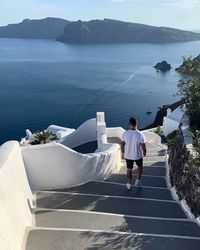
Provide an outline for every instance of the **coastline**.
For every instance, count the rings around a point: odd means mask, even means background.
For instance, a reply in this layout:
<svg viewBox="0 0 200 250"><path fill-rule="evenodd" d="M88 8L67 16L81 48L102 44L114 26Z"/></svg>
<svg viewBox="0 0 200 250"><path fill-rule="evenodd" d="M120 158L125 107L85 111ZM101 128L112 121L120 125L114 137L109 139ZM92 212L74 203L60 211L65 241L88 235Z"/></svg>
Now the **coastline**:
<svg viewBox="0 0 200 250"><path fill-rule="evenodd" d="M184 100L182 99L172 104L164 105L161 107L161 109L157 112L154 122L149 125L141 130L151 129L156 127L164 125L163 124L163 119L167 114L167 109L170 108L172 112L173 111L181 105L183 105L184 104Z"/></svg>

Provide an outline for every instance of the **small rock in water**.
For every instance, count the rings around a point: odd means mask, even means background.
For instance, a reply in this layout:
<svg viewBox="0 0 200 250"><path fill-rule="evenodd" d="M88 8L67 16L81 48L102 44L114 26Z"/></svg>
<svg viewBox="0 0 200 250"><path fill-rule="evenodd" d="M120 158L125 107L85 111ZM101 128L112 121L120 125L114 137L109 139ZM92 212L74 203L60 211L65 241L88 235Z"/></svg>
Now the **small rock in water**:
<svg viewBox="0 0 200 250"><path fill-rule="evenodd" d="M151 111L147 111L146 114L152 114L152 112Z"/></svg>
<svg viewBox="0 0 200 250"><path fill-rule="evenodd" d="M167 61L162 61L161 63L157 63L154 67L158 72L160 71L165 72L171 70L172 67L171 64L168 64Z"/></svg>

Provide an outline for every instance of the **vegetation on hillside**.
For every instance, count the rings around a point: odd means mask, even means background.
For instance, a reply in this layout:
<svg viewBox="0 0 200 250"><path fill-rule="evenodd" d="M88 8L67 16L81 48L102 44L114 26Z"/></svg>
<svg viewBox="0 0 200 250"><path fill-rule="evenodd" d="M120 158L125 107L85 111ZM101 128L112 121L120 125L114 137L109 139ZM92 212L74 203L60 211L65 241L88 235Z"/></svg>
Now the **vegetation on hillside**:
<svg viewBox="0 0 200 250"><path fill-rule="evenodd" d="M186 110L190 120L190 124L192 132L193 140L194 152L195 156L193 160L196 165L200 167L200 55L193 59L192 57L187 58L183 57L183 64L176 70L183 76L178 85L179 89L179 93L183 96L185 100Z"/></svg>
<svg viewBox="0 0 200 250"><path fill-rule="evenodd" d="M168 134L167 138L167 142L168 146L170 146L174 145L178 131L176 130L174 131L169 134Z"/></svg>
<svg viewBox="0 0 200 250"><path fill-rule="evenodd" d="M194 76L194 77L200 74L200 55L194 58L194 59L191 57L183 57L183 63L180 67L176 69L180 74L187 76Z"/></svg>
<svg viewBox="0 0 200 250"><path fill-rule="evenodd" d="M194 159L192 159L193 163L197 166L200 167L200 131L195 130L197 131L192 132L193 140L194 155Z"/></svg>
<svg viewBox="0 0 200 250"><path fill-rule="evenodd" d="M179 94L185 99L186 111L189 116L190 120L190 124L193 129L195 130L199 130L200 128L200 54L199 56L193 59L191 57L187 58L183 57L183 64L176 70L183 76L178 85L179 89Z"/></svg>

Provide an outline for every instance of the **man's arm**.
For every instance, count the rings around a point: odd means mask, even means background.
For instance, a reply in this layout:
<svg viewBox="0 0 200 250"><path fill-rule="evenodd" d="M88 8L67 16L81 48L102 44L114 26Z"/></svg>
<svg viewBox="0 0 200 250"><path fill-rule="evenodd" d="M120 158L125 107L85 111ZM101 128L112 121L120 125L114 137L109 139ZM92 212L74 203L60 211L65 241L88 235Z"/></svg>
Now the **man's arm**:
<svg viewBox="0 0 200 250"><path fill-rule="evenodd" d="M146 155L146 144L144 143L142 143L140 144L143 151L144 158Z"/></svg>
<svg viewBox="0 0 200 250"><path fill-rule="evenodd" d="M121 144L122 158L123 160L124 158L125 144L126 144L125 141L122 141Z"/></svg>

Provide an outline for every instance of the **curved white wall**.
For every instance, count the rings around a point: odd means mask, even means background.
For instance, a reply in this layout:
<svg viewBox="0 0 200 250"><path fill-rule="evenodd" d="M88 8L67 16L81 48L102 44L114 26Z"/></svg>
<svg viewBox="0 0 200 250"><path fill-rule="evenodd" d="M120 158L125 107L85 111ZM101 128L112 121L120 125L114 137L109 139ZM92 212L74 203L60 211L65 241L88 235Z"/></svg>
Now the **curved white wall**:
<svg viewBox="0 0 200 250"><path fill-rule="evenodd" d="M66 146L70 148L74 148L76 147L92 141L96 141L97 139L97 129L96 118L88 120L81 125L78 129L69 135L63 138L59 142Z"/></svg>
<svg viewBox="0 0 200 250"><path fill-rule="evenodd" d="M1 217L0 226L0 250L20 250L22 245L23 240L26 226L31 226L32 221L32 217L28 202L32 202L32 196L30 188L28 183L24 165L22 157L20 148L18 142L8 142L0 147L0 213Z"/></svg>
<svg viewBox="0 0 200 250"><path fill-rule="evenodd" d="M22 153L28 177L30 185L33 190L46 190L53 189L64 188L77 185L92 180L102 180L109 177L112 173L117 171L120 167L120 152L119 145L111 144L105 144L104 146L105 152L89 154L84 155L76 152L58 143L51 143L51 144L32 146L22 147Z"/></svg>

